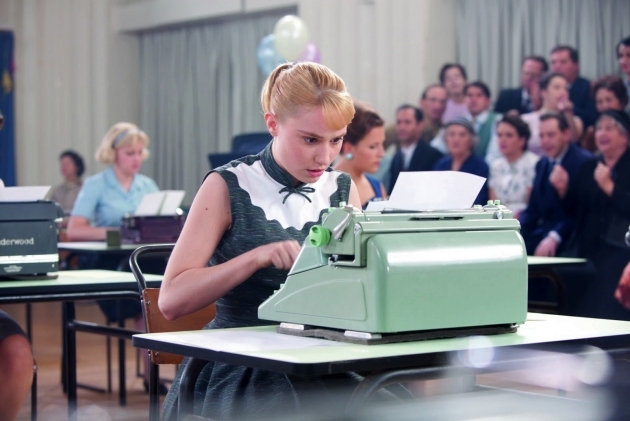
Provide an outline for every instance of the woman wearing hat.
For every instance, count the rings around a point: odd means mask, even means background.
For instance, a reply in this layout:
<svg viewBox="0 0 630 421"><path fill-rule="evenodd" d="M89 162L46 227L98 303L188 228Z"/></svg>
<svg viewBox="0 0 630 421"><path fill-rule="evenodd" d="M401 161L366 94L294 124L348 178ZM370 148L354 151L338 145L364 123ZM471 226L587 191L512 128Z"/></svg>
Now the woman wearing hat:
<svg viewBox="0 0 630 421"><path fill-rule="evenodd" d="M630 249L625 245L624 236L630 223L630 153L628 146L630 135L630 118L625 112L616 110L606 110L599 116L595 128L595 142L601 155L599 159L585 163L579 170L576 183L572 183L573 188L567 192L563 204L568 212L577 213L576 231L578 235L579 255L588 258L595 268L595 281L589 285L579 309L580 316L630 320L630 313L614 300L613 296L624 267L630 260ZM566 188L568 184L568 175L562 180L555 181Z"/></svg>
<svg viewBox="0 0 630 421"><path fill-rule="evenodd" d="M449 156L445 156L436 163L434 170L439 171L460 171L480 176L487 179L489 175L489 169L484 160L473 153L474 148L476 144L476 136L472 124L467 120L463 118L455 118L446 123L444 138L448 150ZM486 204L488 199L487 180L476 198L474 204Z"/></svg>

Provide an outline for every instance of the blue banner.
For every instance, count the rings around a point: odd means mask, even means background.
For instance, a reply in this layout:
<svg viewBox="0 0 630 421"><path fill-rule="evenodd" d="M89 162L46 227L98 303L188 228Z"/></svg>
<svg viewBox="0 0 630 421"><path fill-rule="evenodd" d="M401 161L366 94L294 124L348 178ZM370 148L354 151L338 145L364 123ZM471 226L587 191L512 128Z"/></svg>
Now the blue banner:
<svg viewBox="0 0 630 421"><path fill-rule="evenodd" d="M8 31L0 31L0 110L4 117L4 126L0 133L0 177L6 186L15 186L16 182L15 165L15 121L14 98L15 85L14 80L14 36L12 32Z"/></svg>

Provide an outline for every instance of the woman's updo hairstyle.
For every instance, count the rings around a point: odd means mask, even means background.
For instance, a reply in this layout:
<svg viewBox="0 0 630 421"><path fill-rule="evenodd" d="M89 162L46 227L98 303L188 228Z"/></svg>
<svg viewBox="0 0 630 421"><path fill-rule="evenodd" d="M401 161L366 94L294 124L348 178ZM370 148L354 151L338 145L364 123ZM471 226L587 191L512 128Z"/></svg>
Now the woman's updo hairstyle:
<svg viewBox="0 0 630 421"><path fill-rule="evenodd" d="M321 107L326 124L332 130L339 130L347 126L351 121L354 115L354 108L352 98L346 90L345 84L342 79L329 69L323 65L311 62L284 63L275 68L268 77L263 86L261 94L261 101L263 112L272 112L279 121L284 121L288 118L297 116L306 109Z"/></svg>

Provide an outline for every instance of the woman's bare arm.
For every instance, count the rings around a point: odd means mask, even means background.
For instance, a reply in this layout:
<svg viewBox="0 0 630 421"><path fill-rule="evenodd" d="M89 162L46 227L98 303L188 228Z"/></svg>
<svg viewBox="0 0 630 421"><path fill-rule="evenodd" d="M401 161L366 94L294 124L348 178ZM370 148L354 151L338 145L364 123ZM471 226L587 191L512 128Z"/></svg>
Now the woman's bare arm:
<svg viewBox="0 0 630 421"><path fill-rule="evenodd" d="M262 268L272 266L282 269L290 269L299 252L301 246L295 241L273 243L256 248L220 265L207 267L207 263L215 251L223 235L232 223L229 194L226 183L219 174L213 173L208 176L194 199L184 227L172 253L166 269L159 299L159 307L166 318L171 320L198 310L214 302L235 287L247 279L256 271Z"/></svg>
<svg viewBox="0 0 630 421"><path fill-rule="evenodd" d="M67 236L70 241L90 241L105 240L107 228L103 227L95 227L91 226L87 218L76 216L71 216L68 221L67 232L66 230Z"/></svg>

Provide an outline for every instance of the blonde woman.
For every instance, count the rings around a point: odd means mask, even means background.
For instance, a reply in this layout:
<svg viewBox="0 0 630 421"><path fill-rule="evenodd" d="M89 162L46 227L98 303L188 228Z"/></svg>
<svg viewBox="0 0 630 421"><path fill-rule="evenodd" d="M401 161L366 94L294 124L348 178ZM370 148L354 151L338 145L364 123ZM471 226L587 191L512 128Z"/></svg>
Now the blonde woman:
<svg viewBox="0 0 630 421"><path fill-rule="evenodd" d="M261 99L265 122L273 140L262 152L233 161L210 172L206 177L193 202L184 227L168 263L161 289L159 307L167 319L175 319L216 302L216 318L206 327L212 329L264 325L270 322L258 319L258 308L285 280L311 227L320 221L322 213L345 202L361 209L359 195L349 175L332 169L330 165L340 152L347 127L354 115L353 101L341 79L325 66L309 62L279 65L269 76L262 89ZM217 419L253 419L311 409L300 391L314 391L326 387L320 382L307 382L279 373L219 363L208 362L195 384L197 415ZM165 400L163 420L177 419L178 375Z"/></svg>
<svg viewBox="0 0 630 421"><path fill-rule="evenodd" d="M86 178L72 210L68 225L67 234L70 240L77 241L106 240L106 230L119 227L123 216L127 213L132 213L145 195L159 190L154 180L146 176L139 174L142 164L148 156L149 137L134 124L130 123L120 122L111 127L106 134L95 156L98 162L111 165L107 170Z"/></svg>
<svg viewBox="0 0 630 421"><path fill-rule="evenodd" d="M106 170L85 179L71 213L67 229L67 237L72 241L105 240L107 230L119 228L123 216L127 213L133 213L144 195L158 191L158 187L154 180L139 173L143 162L148 156L149 137L134 124L125 122L120 122L111 127L105 135L95 155L97 162L111 165ZM114 255L80 255L79 266L83 269L105 269L114 270L118 268L121 257ZM121 300L121 315L123 319L134 318L137 330L144 330L144 323L141 308L137 301L129 299ZM118 321L118 307L115 300L99 300L98 304L109 322ZM144 389L148 392L148 359L143 357L145 378ZM157 273L164 268L163 263L153 268L151 273ZM166 387L161 385L160 393L166 393Z"/></svg>

